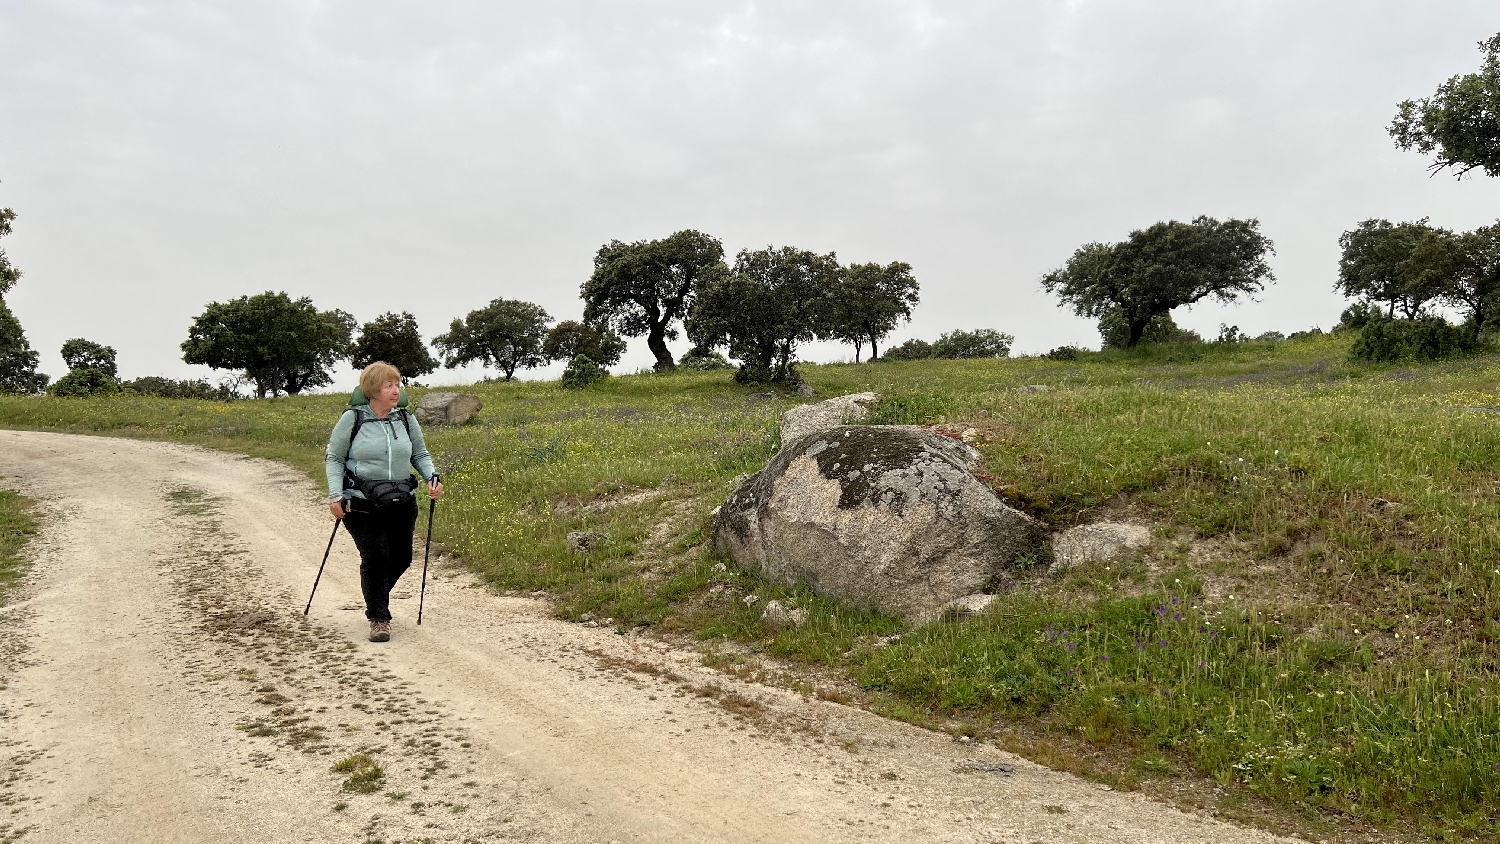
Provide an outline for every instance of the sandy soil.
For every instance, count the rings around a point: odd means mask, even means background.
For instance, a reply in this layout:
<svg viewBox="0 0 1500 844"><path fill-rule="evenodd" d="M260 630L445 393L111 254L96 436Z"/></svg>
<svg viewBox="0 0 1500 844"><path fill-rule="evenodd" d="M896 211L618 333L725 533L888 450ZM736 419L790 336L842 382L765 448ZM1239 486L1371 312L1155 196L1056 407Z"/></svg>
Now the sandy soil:
<svg viewBox="0 0 1500 844"><path fill-rule="evenodd" d="M701 667L699 654L654 641L552 620L541 600L494 596L454 565L437 562L422 627L414 626L419 571L398 585L393 642L371 645L359 602L356 551L341 530L309 618L301 613L331 527L320 493L305 477L276 464L168 444L0 430L3 482L41 501L44 530L30 550L36 564L26 584L0 614L0 842L420 841L1033 842L1264 842L1283 840L1198 817L1038 766L990 747L969 745L851 708L735 680ZM365 751L386 772L376 793L350 793L334 763Z"/></svg>

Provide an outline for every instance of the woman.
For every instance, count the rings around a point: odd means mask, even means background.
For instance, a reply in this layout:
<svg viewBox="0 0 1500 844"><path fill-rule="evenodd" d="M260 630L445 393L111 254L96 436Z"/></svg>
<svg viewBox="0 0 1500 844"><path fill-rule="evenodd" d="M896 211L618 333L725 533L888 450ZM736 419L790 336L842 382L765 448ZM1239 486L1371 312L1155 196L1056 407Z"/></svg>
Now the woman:
<svg viewBox="0 0 1500 844"><path fill-rule="evenodd" d="M351 394L349 406L332 431L325 456L330 510L335 519L343 520L361 555L361 584L370 626L370 642L387 642L390 638L389 594L412 561L414 531L418 513L412 467L429 483L428 495L436 501L444 491L430 457L417 419L405 409L406 397L400 387L401 375L393 365L378 361L363 369L358 387Z"/></svg>

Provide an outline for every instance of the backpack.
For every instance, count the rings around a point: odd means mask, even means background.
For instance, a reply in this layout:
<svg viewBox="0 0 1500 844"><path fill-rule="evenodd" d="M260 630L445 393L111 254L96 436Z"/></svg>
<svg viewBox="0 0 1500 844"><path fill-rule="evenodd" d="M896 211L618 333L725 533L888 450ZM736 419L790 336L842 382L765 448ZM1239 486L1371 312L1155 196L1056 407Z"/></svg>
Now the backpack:
<svg viewBox="0 0 1500 844"><path fill-rule="evenodd" d="M412 500L417 483L409 476L400 480L369 480L358 478L346 468L344 475L344 489L358 489L374 507L382 507L391 504L405 503ZM355 412L346 453L351 449L360 428L365 423L365 415L357 411L358 407L368 407L370 401L357 386L351 393L348 412ZM399 415L408 436L408 442L412 441L407 394L403 388L396 406L390 413Z"/></svg>

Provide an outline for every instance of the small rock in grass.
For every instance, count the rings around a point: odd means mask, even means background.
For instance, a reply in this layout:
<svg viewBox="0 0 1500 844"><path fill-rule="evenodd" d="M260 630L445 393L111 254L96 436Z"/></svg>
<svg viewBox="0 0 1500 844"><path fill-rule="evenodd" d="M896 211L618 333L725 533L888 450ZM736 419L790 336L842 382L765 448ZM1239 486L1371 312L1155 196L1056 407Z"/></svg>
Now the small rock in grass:
<svg viewBox="0 0 1500 844"><path fill-rule="evenodd" d="M711 570L716 573L727 573L728 569L727 564L720 562L714 565Z"/></svg>
<svg viewBox="0 0 1500 844"><path fill-rule="evenodd" d="M768 602L762 614L762 620L768 624L776 626L788 626L795 627L805 623L807 616L806 611L795 607L788 607L776 600Z"/></svg>
<svg viewBox="0 0 1500 844"><path fill-rule="evenodd" d="M782 416L781 433L783 445L790 444L798 438L862 420L868 417L871 409L879 400L879 395L873 391L837 397L817 403L791 408Z"/></svg>
<svg viewBox="0 0 1500 844"><path fill-rule="evenodd" d="M753 594L750 594L745 596L742 601L746 607L754 607L760 600L758 596Z"/></svg>
<svg viewBox="0 0 1500 844"><path fill-rule="evenodd" d="M663 477L659 485L662 486L670 486L675 485L678 481L678 477L673 473L669 473Z"/></svg>
<svg viewBox="0 0 1500 844"><path fill-rule="evenodd" d="M1036 393L1047 392L1051 390L1050 386L1043 384L1034 384L1018 387L1016 391L1020 393Z"/></svg>
<svg viewBox="0 0 1500 844"><path fill-rule="evenodd" d="M589 531L569 531L566 536L566 546L568 551L573 554L583 555L591 552L597 544L597 535Z"/></svg>
<svg viewBox="0 0 1500 844"><path fill-rule="evenodd" d="M804 381L798 385L796 392L801 396L806 397L813 397L818 395L817 391Z"/></svg>
<svg viewBox="0 0 1500 844"><path fill-rule="evenodd" d="M1110 563L1127 558L1151 542L1151 531L1143 526L1123 523L1102 522L1080 526L1055 535L1053 539L1053 560L1051 571L1055 573L1088 562Z"/></svg>
<svg viewBox="0 0 1500 844"><path fill-rule="evenodd" d="M984 612L997 597L993 594L971 594L962 597L945 605L944 610L956 610L960 615L965 616Z"/></svg>
<svg viewBox="0 0 1500 844"><path fill-rule="evenodd" d="M762 393L753 393L748 396L749 400L759 402L768 402L775 399L775 392L764 392Z"/></svg>

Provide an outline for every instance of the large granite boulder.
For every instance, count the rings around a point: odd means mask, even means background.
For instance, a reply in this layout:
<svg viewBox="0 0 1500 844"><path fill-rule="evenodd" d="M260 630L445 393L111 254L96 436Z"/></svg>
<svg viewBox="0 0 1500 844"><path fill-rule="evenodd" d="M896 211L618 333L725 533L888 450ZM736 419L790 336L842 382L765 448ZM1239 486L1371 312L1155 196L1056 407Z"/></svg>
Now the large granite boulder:
<svg viewBox="0 0 1500 844"><path fill-rule="evenodd" d="M946 604L991 586L1022 557L1041 562L1047 556L1046 532L1039 522L1007 506L971 474L979 454L960 441L908 426L843 426L790 441L762 471L740 484L717 513L713 539L717 550L782 582L804 582L818 593L854 605L919 619L934 617Z"/></svg>
<svg viewBox="0 0 1500 844"><path fill-rule="evenodd" d="M798 406L788 409L783 415L781 426L781 440L784 445L804 436L860 421L868 417L871 407L878 401L878 394L870 392L842 396L816 403Z"/></svg>
<svg viewBox="0 0 1500 844"><path fill-rule="evenodd" d="M425 395L421 398L415 411L416 418L424 425L463 424L482 408L482 402L477 396L451 392L433 392Z"/></svg>

